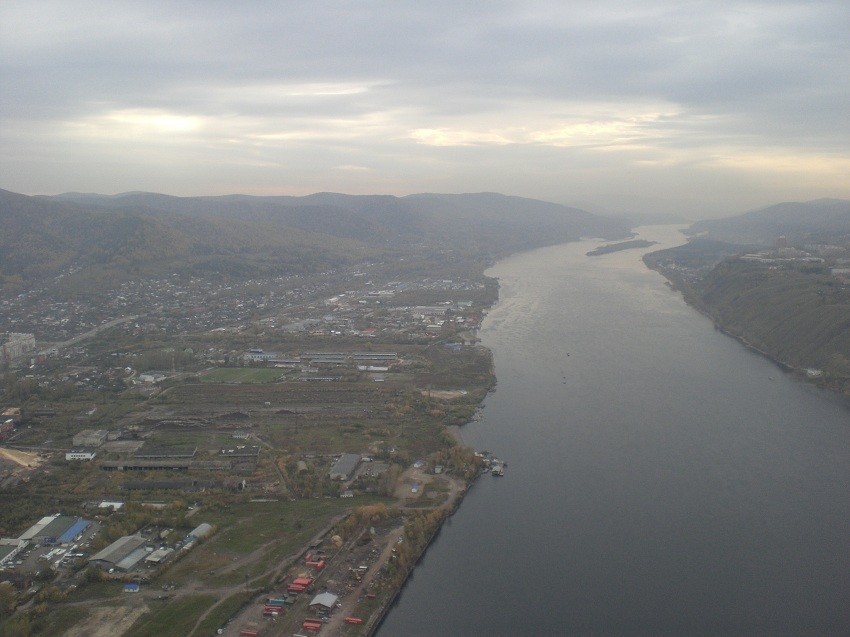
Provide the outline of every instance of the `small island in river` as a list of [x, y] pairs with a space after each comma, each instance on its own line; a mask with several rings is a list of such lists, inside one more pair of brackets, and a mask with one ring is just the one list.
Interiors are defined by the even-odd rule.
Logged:
[[640, 239], [626, 241], [612, 244], [606, 244], [586, 253], [587, 256], [598, 256], [614, 252], [630, 249], [648, 247], [657, 244], [657, 242]]

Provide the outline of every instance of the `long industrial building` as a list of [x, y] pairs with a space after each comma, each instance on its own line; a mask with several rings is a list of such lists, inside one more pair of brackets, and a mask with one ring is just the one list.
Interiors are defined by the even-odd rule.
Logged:
[[[141, 536], [137, 535], [123, 536], [90, 558], [90, 561], [104, 568], [123, 568], [123, 570], [128, 570], [145, 556], [145, 552], [143, 547], [147, 540]], [[126, 559], [137, 553], [139, 549], [142, 549], [138, 559], [134, 561]]]

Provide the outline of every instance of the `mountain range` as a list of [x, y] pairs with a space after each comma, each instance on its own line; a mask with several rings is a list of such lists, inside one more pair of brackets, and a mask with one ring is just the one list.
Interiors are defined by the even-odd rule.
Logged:
[[[318, 193], [302, 197], [233, 195], [198, 197], [181, 197], [137, 191], [115, 195], [68, 193], [52, 196], [29, 196], [0, 189], [0, 289], [15, 293], [67, 272], [105, 286], [130, 278], [176, 272], [246, 277], [273, 274], [309, 273], [378, 258], [447, 255], [485, 262], [513, 252], [590, 237], [618, 239], [630, 236], [630, 221], [596, 215], [583, 210], [549, 202], [494, 193], [387, 195], [357, 195]], [[850, 237], [850, 200], [823, 199], [810, 202], [778, 204], [733, 217], [696, 222], [687, 232], [737, 244], [769, 244], [783, 234], [791, 241]]]
[[834, 241], [838, 238], [845, 237], [850, 238], [850, 201], [837, 199], [821, 199], [808, 202], [786, 202], [755, 210], [733, 217], [700, 221], [692, 225], [689, 230], [689, 234], [705, 234], [714, 239], [731, 243], [746, 245], [771, 245], [779, 236], [784, 236], [792, 243]]
[[134, 192], [111, 196], [79, 193], [50, 196], [31, 196], [0, 190], [0, 223], [5, 231], [0, 236], [0, 286], [7, 291], [21, 290], [71, 269], [111, 280], [154, 275], [169, 271], [224, 272], [232, 276], [251, 276], [269, 273], [303, 273], [388, 255], [405, 255], [416, 251], [461, 253], [472, 259], [490, 259], [519, 250], [574, 240], [586, 235], [619, 239], [629, 235], [628, 221], [598, 216], [582, 210], [537, 200], [489, 193], [451, 195], [367, 196], [322, 193], [301, 197], [257, 197], [238, 195], [211, 197], [177, 197], [154, 193]]

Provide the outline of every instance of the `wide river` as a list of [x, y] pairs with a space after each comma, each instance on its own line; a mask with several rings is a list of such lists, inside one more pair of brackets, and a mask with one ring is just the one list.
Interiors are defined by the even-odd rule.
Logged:
[[719, 332], [641, 261], [642, 253], [684, 242], [674, 227], [641, 227], [640, 237], [660, 242], [652, 248], [585, 257], [599, 241], [585, 241], [518, 254], [498, 263], [488, 273], [500, 279], [500, 300], [485, 319], [480, 336], [494, 354], [498, 388], [486, 400], [482, 419], [462, 428], [463, 439], [474, 448], [489, 450], [508, 462], [506, 476], [479, 478], [455, 515], [444, 526], [381, 627], [378, 636], [649, 635], [850, 635], [850, 409], [847, 402], [784, 374], [775, 365]]

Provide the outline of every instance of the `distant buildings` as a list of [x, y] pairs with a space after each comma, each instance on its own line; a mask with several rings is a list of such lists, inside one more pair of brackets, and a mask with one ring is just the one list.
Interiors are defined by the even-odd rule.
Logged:
[[413, 314], [421, 319], [445, 316], [449, 308], [446, 306], [417, 306], [412, 309]]
[[0, 359], [6, 362], [10, 362], [35, 351], [35, 338], [33, 334], [23, 333], [8, 333], [0, 349]]
[[85, 429], [73, 436], [72, 443], [75, 448], [96, 448], [102, 445], [107, 440], [108, 432], [105, 430], [97, 430]]
[[245, 363], [263, 363], [280, 367], [295, 367], [307, 365], [312, 366], [322, 365], [327, 366], [337, 366], [349, 364], [380, 363], [387, 365], [398, 361], [398, 353], [389, 351], [374, 352], [368, 351], [342, 352], [304, 352], [297, 357], [291, 356], [286, 356], [276, 352], [265, 352], [264, 350], [255, 348], [250, 350], [242, 356]]
[[287, 357], [275, 352], [265, 352], [264, 350], [255, 348], [250, 350], [243, 356], [243, 360], [247, 363], [265, 363], [280, 366], [298, 366], [300, 363], [300, 359]]
[[65, 459], [69, 461], [90, 461], [94, 459], [96, 455], [95, 451], [91, 449], [76, 449], [65, 453]]
[[133, 453], [133, 458], [138, 459], [190, 459], [194, 458], [198, 451], [198, 447], [194, 445], [179, 446], [171, 447], [157, 447], [146, 445]]
[[0, 441], [4, 440], [8, 437], [14, 432], [15, 422], [13, 419], [9, 418], [4, 420], [0, 419]]
[[146, 384], [156, 384], [166, 379], [165, 375], [161, 373], [143, 373], [138, 376], [138, 382]]

